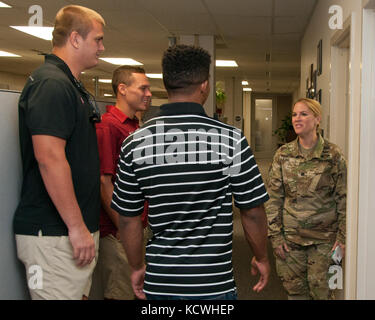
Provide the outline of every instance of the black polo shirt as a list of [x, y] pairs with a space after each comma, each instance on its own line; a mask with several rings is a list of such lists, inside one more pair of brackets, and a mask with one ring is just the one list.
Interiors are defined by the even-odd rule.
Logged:
[[241, 209], [250, 209], [264, 203], [269, 198], [251, 150], [243, 133], [239, 130], [208, 117], [201, 105], [194, 103], [173, 103], [161, 106], [160, 115], [145, 123], [143, 127], [128, 137], [122, 145], [112, 204], [112, 208], [125, 216], [136, 216], [142, 213], [145, 200], [149, 203], [148, 220], [154, 236], [147, 245], [146, 254], [147, 265], [144, 286], [144, 291], [148, 294], [202, 297], [226, 293], [235, 290], [232, 263], [232, 248], [233, 226], [232, 196], [236, 206]]
[[23, 90], [19, 102], [19, 129], [22, 161], [23, 167], [23, 180], [20, 203], [15, 213], [14, 222], [14, 230], [15, 234], [32, 235], [37, 235], [40, 229], [44, 235], [54, 236], [67, 235], [68, 231], [66, 226], [46, 191], [33, 150], [32, 135], [48, 135], [58, 137], [66, 140], [66, 157], [71, 169], [73, 183], [76, 197], [83, 216], [84, 221], [90, 232], [96, 232], [99, 227], [100, 199], [100, 168], [95, 127], [89, 118], [92, 114], [92, 107], [89, 102], [89, 98], [82, 87], [75, 80], [69, 68], [64, 61], [54, 55], [47, 55], [44, 64], [31, 74]]

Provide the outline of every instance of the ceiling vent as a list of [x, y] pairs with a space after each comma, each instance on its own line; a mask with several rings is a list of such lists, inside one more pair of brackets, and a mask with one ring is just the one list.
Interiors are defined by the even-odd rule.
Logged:
[[220, 35], [215, 35], [215, 45], [217, 49], [227, 49], [228, 47], [225, 42], [224, 38]]

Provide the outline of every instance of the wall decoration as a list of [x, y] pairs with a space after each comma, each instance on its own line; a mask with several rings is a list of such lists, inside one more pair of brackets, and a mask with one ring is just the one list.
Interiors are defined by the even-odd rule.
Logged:
[[306, 97], [312, 99], [314, 98], [314, 66], [315, 65], [311, 64], [309, 72], [309, 76], [306, 80]]
[[308, 77], [306, 80], [306, 98], [310, 97], [309, 96], [310, 81], [310, 80]]
[[313, 98], [316, 97], [317, 93], [317, 76], [318, 72], [316, 69], [313, 73], [312, 84], [312, 88]]
[[322, 60], [322, 39], [321, 39], [318, 44], [317, 49], [317, 67], [318, 75], [321, 75], [323, 71]]
[[322, 89], [320, 89], [317, 94], [316, 97], [316, 99], [321, 105], [322, 101]]
[[314, 99], [315, 95], [314, 94], [313, 87], [310, 87], [308, 90], [306, 97], [310, 99]]

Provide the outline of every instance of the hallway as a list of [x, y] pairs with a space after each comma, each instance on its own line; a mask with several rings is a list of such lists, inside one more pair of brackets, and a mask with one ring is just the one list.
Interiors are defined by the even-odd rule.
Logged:
[[[324, 137], [344, 150], [347, 158], [347, 205], [346, 256], [342, 296], [349, 300], [375, 299], [375, 234], [373, 230], [375, 223], [375, 196], [375, 174], [372, 163], [374, 158], [375, 116], [375, 0], [234, 0], [229, 4], [223, 0], [196, 0], [186, 1], [158, 0], [110, 0], [105, 2], [96, 0], [81, 0], [76, 2], [100, 12], [107, 22], [105, 34], [105, 51], [96, 67], [82, 74], [79, 79], [94, 97], [99, 107], [114, 103], [111, 82], [112, 73], [117, 64], [107, 58], [132, 58], [133, 63], [143, 65], [150, 80], [154, 106], [159, 106], [167, 101], [160, 65], [161, 55], [167, 47], [175, 43], [188, 44], [192, 43], [204, 47], [211, 53], [212, 60], [210, 101], [205, 107], [208, 114], [242, 130], [252, 147], [259, 146], [259, 136], [264, 140], [259, 152], [265, 153], [262, 147], [270, 145], [268, 133], [256, 129], [261, 125], [256, 121], [272, 123], [272, 132], [281, 127], [285, 118], [285, 110], [300, 97], [311, 97], [319, 101], [323, 108], [321, 127]], [[54, 1], [39, 0], [37, 6], [30, 0], [16, 1], [4, 0], [8, 6], [0, 7], [0, 33], [4, 41], [0, 54], [0, 100], [2, 104], [1, 176], [3, 181], [9, 181], [0, 194], [2, 223], [0, 224], [2, 237], [0, 273], [1, 299], [28, 299], [27, 284], [24, 280], [24, 268], [17, 258], [12, 224], [14, 211], [19, 201], [22, 177], [18, 132], [18, 103], [19, 95], [30, 73], [43, 63], [44, 55], [51, 52], [51, 41], [21, 31], [15, 27], [33, 23], [42, 25], [49, 37], [56, 12], [61, 6], [71, 4], [69, 0]], [[275, 272], [275, 263], [270, 244], [268, 248], [271, 267], [271, 277], [268, 286], [259, 294], [253, 293], [252, 288], [259, 277], [250, 275], [251, 251], [243, 234], [239, 210], [234, 208], [233, 257], [234, 273], [240, 300], [283, 300], [287, 297]], [[255, 156], [265, 182], [271, 160]], [[257, 118], [256, 99], [261, 100], [273, 99], [272, 111], [264, 106], [259, 106], [263, 112]], [[219, 106], [215, 98], [215, 89], [221, 89], [226, 95], [225, 103]], [[272, 145], [276, 145], [278, 137], [273, 135]], [[234, 62], [230, 68], [220, 63]], [[33, 7], [38, 9], [33, 13], [29, 11]]]
[[[282, 286], [281, 282], [276, 273], [275, 266], [275, 260], [273, 256], [271, 244], [268, 242], [268, 252], [271, 268], [271, 273], [269, 282], [266, 288], [258, 294], [253, 292], [252, 288], [256, 283], [259, 277], [260, 276], [252, 276], [250, 272], [250, 263], [253, 256], [243, 233], [241, 222], [240, 213], [238, 209], [234, 207], [234, 226], [233, 249], [233, 262], [234, 274], [238, 292], [238, 300], [284, 300], [288, 298]], [[271, 163], [271, 159], [258, 159], [257, 163], [264, 181], [266, 180], [268, 170]]]

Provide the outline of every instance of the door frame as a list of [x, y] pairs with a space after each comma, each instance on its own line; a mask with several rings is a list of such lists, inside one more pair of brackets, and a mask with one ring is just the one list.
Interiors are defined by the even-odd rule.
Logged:
[[373, 195], [375, 188], [375, 183], [374, 179], [375, 171], [373, 164], [375, 153], [373, 145], [375, 134], [375, 110], [374, 112], [375, 98], [374, 90], [375, 84], [375, 64], [374, 60], [375, 52], [375, 0], [370, 0], [363, 9], [362, 50], [362, 86], [360, 142], [359, 194], [359, 200], [358, 235], [357, 288], [357, 299], [375, 299], [375, 277], [373, 271], [375, 267], [375, 235], [373, 231], [373, 227], [375, 223], [374, 210], [375, 212], [375, 199]]

